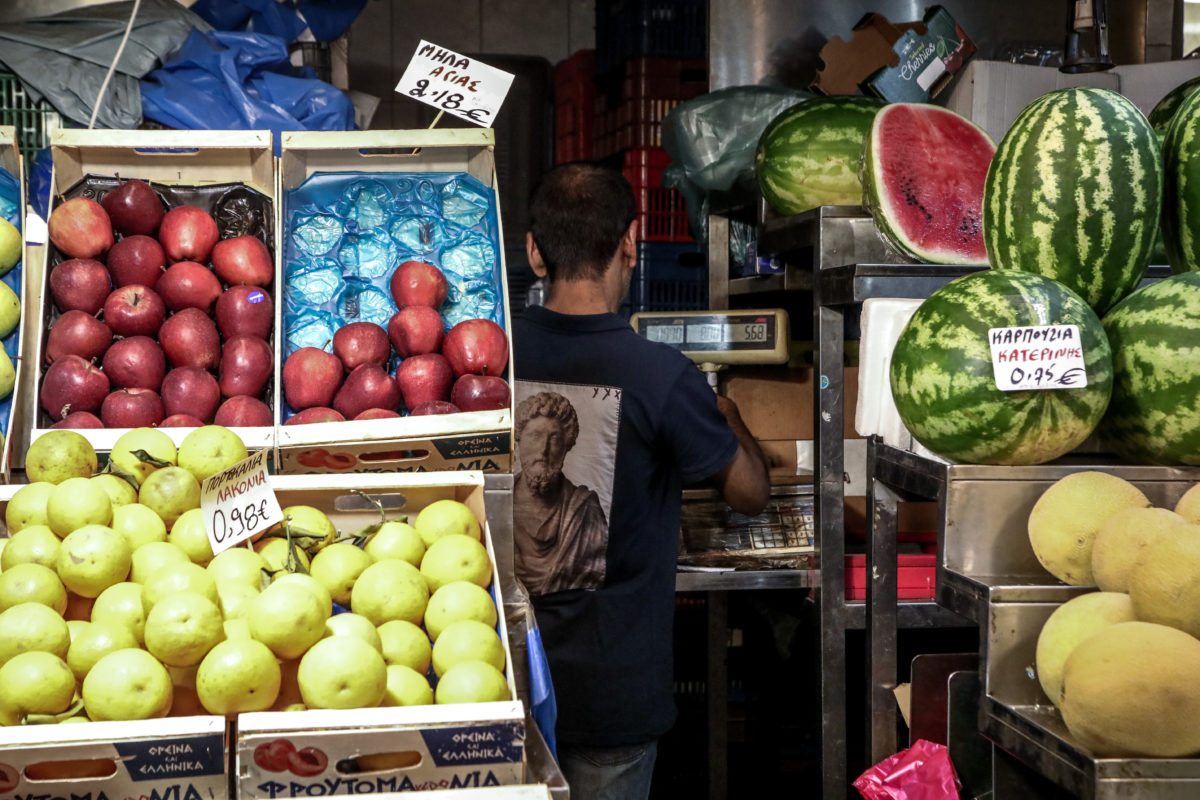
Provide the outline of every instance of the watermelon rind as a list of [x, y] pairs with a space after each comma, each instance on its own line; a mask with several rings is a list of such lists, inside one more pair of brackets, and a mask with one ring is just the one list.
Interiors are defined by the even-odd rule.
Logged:
[[1200, 92], [1193, 92], [1183, 100], [1167, 129], [1163, 145], [1164, 178], [1162, 216], [1162, 234], [1168, 262], [1175, 274], [1200, 269]]
[[[915, 260], [934, 264], [975, 265], [987, 263], [985, 252], [970, 253], [972, 249], [982, 250], [979, 239], [982, 199], [982, 185], [988, 162], [977, 175], [961, 175], [962, 159], [977, 161], [982, 154], [990, 161], [996, 146], [982, 128], [953, 111], [929, 104], [893, 103], [876, 115], [864, 144], [861, 166], [864, 202], [884, 240], [901, 254]], [[945, 151], [955, 146], [950, 141], [932, 142], [915, 154], [916, 168], [953, 187], [954, 191], [939, 191], [936, 186], [889, 186], [885, 171], [892, 164], [880, 151], [887, 133], [886, 126], [891, 115], [912, 112], [920, 113], [929, 137], [933, 139], [939, 126], [957, 126], [959, 135], [966, 133], [971, 140], [968, 151], [956, 154]], [[899, 206], [923, 202], [949, 204], [966, 199], [962, 207], [944, 209], [954, 217], [928, 212], [920, 229], [905, 231]], [[929, 247], [920, 243], [917, 238], [930, 235], [941, 237], [942, 247]], [[975, 180], [981, 186], [964, 199], [960, 194]]]
[[1147, 117], [1152, 127], [1161, 134], [1165, 132], [1175, 114], [1182, 105], [1184, 100], [1200, 88], [1200, 77], [1195, 77], [1173, 88], [1156, 104]]
[[1101, 316], [1136, 288], [1144, 274], [1154, 242], [1162, 203], [1163, 169], [1159, 142], [1146, 118], [1132, 102], [1114, 91], [1090, 87], [1074, 87], [1052, 91], [1034, 100], [1019, 115], [1000, 142], [987, 177], [983, 212], [983, 231], [990, 264], [996, 268], [1025, 270], [1059, 280], [1082, 296]]
[[884, 105], [882, 100], [865, 97], [826, 97], [812, 99], [793, 106], [778, 115], [768, 124], [759, 138], [755, 159], [755, 174], [761, 193], [773, 210], [784, 215], [794, 215], [820, 206], [839, 205], [861, 206], [863, 201], [859, 167], [863, 141], [875, 115]]
[[[934, 292], [921, 304], [899, 336], [890, 361], [890, 383], [897, 412], [915, 439], [934, 453], [958, 462], [1003, 465], [1033, 465], [1053, 460], [1076, 448], [1093, 432], [1106, 410], [1112, 387], [1112, 356], [1099, 319], [1083, 299], [1061, 284], [1045, 277], [1014, 270], [986, 270], [954, 280]], [[1046, 325], [1078, 325], [1088, 383], [1084, 387], [1002, 392], [996, 385], [988, 333], [991, 328]]]
[[1200, 465], [1200, 272], [1185, 272], [1141, 287], [1104, 316], [1103, 325], [1113, 351], [1113, 392], [1108, 412], [1100, 427], [1101, 438], [1118, 454], [1130, 462], [1170, 465]]

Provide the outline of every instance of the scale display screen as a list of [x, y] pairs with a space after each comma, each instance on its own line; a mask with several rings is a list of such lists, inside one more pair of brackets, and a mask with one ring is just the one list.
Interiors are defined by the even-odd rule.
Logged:
[[714, 361], [720, 363], [779, 363], [786, 360], [787, 326], [786, 315], [780, 309], [759, 311], [701, 312], [643, 312], [635, 315], [632, 321], [637, 332], [649, 340], [671, 346], [697, 361]]

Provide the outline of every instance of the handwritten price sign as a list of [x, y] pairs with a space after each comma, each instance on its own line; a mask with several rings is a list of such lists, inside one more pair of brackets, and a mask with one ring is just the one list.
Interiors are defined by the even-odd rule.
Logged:
[[396, 92], [404, 94], [448, 113], [484, 127], [490, 127], [511, 86], [513, 75], [462, 55], [422, 40], [418, 45], [413, 57], [395, 88]]
[[995, 384], [1002, 391], [1036, 390], [1087, 387], [1087, 375], [1078, 325], [1047, 325], [1041, 326], [994, 328], [988, 331]]
[[201, 506], [204, 522], [214, 554], [239, 543], [283, 520], [282, 510], [271, 487], [266, 467], [266, 450], [260, 450], [241, 462], [204, 480], [202, 485]]

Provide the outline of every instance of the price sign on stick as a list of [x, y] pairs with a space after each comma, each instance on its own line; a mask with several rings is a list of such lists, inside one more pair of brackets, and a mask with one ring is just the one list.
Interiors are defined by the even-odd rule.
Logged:
[[992, 328], [988, 332], [995, 383], [998, 389], [1006, 391], [1083, 388], [1087, 386], [1087, 375], [1078, 325], [1046, 325], [1039, 326]]
[[483, 127], [492, 127], [495, 116], [504, 100], [513, 80], [513, 75], [462, 55], [422, 40], [418, 45], [413, 57], [396, 87], [395, 91]]
[[266, 467], [266, 450], [260, 450], [244, 460], [203, 480], [201, 496], [201, 509], [207, 533], [214, 554], [239, 543], [283, 520], [282, 510], [271, 487]]

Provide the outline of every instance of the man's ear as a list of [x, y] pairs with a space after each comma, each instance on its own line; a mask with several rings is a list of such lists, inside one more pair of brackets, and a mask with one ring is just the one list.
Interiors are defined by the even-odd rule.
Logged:
[[635, 219], [630, 224], [622, 238], [621, 248], [630, 269], [636, 267], [637, 259], [637, 230], [638, 224]]
[[535, 275], [542, 279], [547, 276], [547, 270], [545, 264], [535, 243], [531, 232], [527, 232], [526, 237], [526, 251], [528, 260], [531, 268]]

